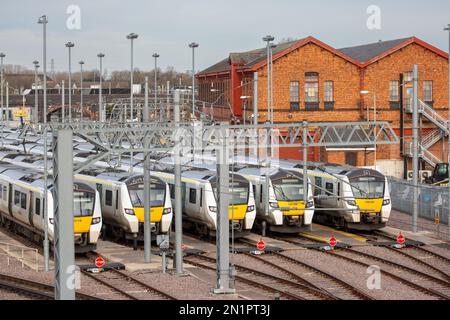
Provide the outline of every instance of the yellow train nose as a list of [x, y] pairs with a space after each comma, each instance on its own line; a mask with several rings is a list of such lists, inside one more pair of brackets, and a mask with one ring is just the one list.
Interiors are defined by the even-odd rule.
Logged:
[[305, 202], [303, 201], [278, 201], [278, 205], [281, 209], [284, 208], [289, 208], [289, 210], [285, 210], [283, 211], [283, 215], [288, 216], [295, 216], [302, 215], [304, 214], [304, 210], [299, 210], [301, 209], [305, 209]]
[[92, 216], [88, 216], [84, 217], [75, 217], [74, 220], [74, 233], [76, 234], [87, 233], [90, 231], [90, 227], [92, 223]]
[[244, 205], [235, 205], [229, 206], [229, 219], [232, 220], [243, 220], [247, 211], [247, 206], [246, 204]]
[[[151, 211], [151, 219], [150, 219], [152, 223], [156, 223], [161, 221], [164, 209], [163, 207], [152, 207], [150, 213]], [[144, 221], [144, 208], [142, 207], [134, 207], [134, 212], [140, 223], [143, 223]]]
[[355, 199], [355, 201], [359, 208], [361, 213], [377, 213], [381, 212], [383, 202], [383, 198], [379, 199]]

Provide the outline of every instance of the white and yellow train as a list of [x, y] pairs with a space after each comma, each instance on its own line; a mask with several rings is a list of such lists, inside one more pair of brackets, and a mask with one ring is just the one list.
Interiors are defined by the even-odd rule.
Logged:
[[[44, 235], [44, 202], [45, 196], [43, 175], [39, 171], [28, 168], [23, 168], [7, 162], [0, 162], [0, 215], [2, 225], [15, 231], [37, 242], [43, 241]], [[74, 185], [74, 229], [75, 251], [79, 253], [94, 250], [102, 227], [102, 218], [98, 192], [88, 184], [76, 179]], [[54, 241], [54, 204], [52, 190], [52, 185], [47, 192], [47, 201], [48, 233], [50, 241]]]

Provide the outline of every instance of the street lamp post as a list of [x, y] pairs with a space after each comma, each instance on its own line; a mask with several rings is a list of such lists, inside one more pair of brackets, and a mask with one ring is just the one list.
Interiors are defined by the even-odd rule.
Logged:
[[70, 42], [69, 42], [64, 45], [69, 49], [69, 97], [68, 95], [69, 103], [69, 122], [72, 122], [72, 91], [71, 72], [71, 50], [74, 46], [74, 43]]
[[3, 147], [3, 133], [4, 115], [4, 103], [3, 99], [4, 94], [3, 90], [4, 86], [4, 78], [3, 61], [6, 56], [4, 53], [0, 53], [0, 83], [1, 107], [0, 116], [1, 114], [2, 131], [1, 144]]
[[99, 79], [100, 77], [99, 94], [99, 106], [98, 110], [99, 114], [99, 120], [100, 122], [104, 122], [106, 121], [104, 112], [103, 108], [102, 91], [102, 75], [103, 71], [102, 66], [102, 59], [106, 56], [102, 53], [100, 53], [96, 56], [99, 58], [99, 62], [100, 66], [99, 65], [100, 74]]
[[[132, 122], [133, 120], [133, 108], [134, 110], [133, 103], [133, 72], [134, 74], [133, 58], [134, 50], [133, 41], [138, 38], [138, 35], [134, 33], [131, 33], [125, 37], [131, 41], [131, 56], [130, 60], [131, 64], [130, 71], [130, 110], [131, 114], [130, 118]], [[126, 118], [126, 113], [125, 115], [125, 120]]]
[[189, 46], [192, 50], [192, 116], [195, 117], [195, 48], [199, 47], [199, 44], [193, 42], [189, 44]]
[[272, 46], [271, 42], [276, 38], [272, 37], [274, 36], [268, 35], [264, 37], [263, 36], [263, 41], [267, 42], [267, 69], [266, 67], [267, 73], [267, 120], [271, 123], [273, 123], [273, 119], [271, 103], [272, 98], [271, 97], [271, 86], [272, 82], [271, 78], [272, 74], [272, 66], [271, 68], [272, 60], [271, 54], [272, 50]]
[[47, 130], [46, 126], [47, 122], [47, 75], [46, 62], [47, 58], [46, 47], [46, 26], [48, 22], [46, 15], [42, 15], [38, 20], [38, 24], [42, 24], [43, 28], [43, 111], [44, 133], [43, 131], [44, 139], [44, 212], [43, 216], [44, 222], [44, 270], [47, 271], [49, 270], [49, 248], [48, 225], [48, 179], [47, 156]]
[[79, 61], [80, 67], [80, 120], [82, 123], [83, 119], [83, 69], [84, 61]]
[[[155, 115], [156, 117], [157, 107], [157, 60], [160, 56], [159, 54], [155, 53], [152, 56], [155, 60], [154, 80], [154, 90], [155, 90], [154, 94], [154, 98], [155, 102], [154, 101], [155, 111]], [[160, 121], [162, 121], [162, 109], [160, 109]]]
[[444, 30], [449, 32], [449, 52], [448, 73], [448, 77], [449, 75], [448, 82], [449, 80], [448, 86], [449, 84], [448, 93], [448, 115], [449, 119], [448, 124], [449, 133], [448, 138], [448, 151], [447, 149], [448, 157], [448, 175], [449, 181], [448, 186], [449, 190], [448, 199], [448, 225], [449, 227], [448, 238], [450, 241], [450, 24], [448, 24], [446, 28]]
[[34, 120], [36, 124], [38, 121], [38, 73], [39, 63], [36, 59], [35, 61], [33, 61], [35, 72], [35, 82], [34, 86], [35, 104], [35, 113]]

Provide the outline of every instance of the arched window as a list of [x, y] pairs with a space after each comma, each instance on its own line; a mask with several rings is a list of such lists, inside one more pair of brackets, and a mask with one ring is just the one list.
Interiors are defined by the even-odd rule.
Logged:
[[318, 110], [319, 106], [319, 74], [316, 72], [306, 72], [305, 75], [305, 109], [308, 110]]

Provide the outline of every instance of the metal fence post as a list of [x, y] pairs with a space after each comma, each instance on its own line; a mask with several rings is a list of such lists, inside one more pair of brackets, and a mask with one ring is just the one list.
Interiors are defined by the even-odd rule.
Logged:
[[221, 128], [221, 140], [216, 152], [217, 171], [217, 203], [216, 234], [216, 259], [217, 263], [216, 272], [216, 286], [213, 293], [219, 294], [234, 293], [234, 289], [230, 287], [230, 263], [229, 248], [230, 244], [229, 221], [229, 205], [230, 179], [228, 150], [227, 139], [227, 131], [225, 128]]
[[[149, 153], [147, 151], [144, 156], [144, 213], [144, 261], [147, 263], [151, 262], [151, 224], [150, 191], [150, 179], [149, 175], [150, 163]], [[148, 88], [148, 77], [145, 77], [145, 96], [144, 100], [143, 120], [147, 125], [149, 121]]]
[[75, 300], [75, 280], [74, 275], [75, 267], [73, 211], [73, 164], [72, 131], [68, 129], [62, 129], [54, 132], [53, 156], [54, 198], [54, 224], [55, 264], [55, 300]]
[[[183, 274], [182, 230], [182, 200], [181, 163], [180, 155], [181, 149], [181, 137], [178, 137], [177, 141], [177, 145], [175, 147], [175, 215], [175, 256], [174, 263], [175, 261], [176, 274]], [[180, 122], [180, 95], [179, 91], [175, 90], [174, 95], [174, 121], [176, 126], [179, 126]]]

